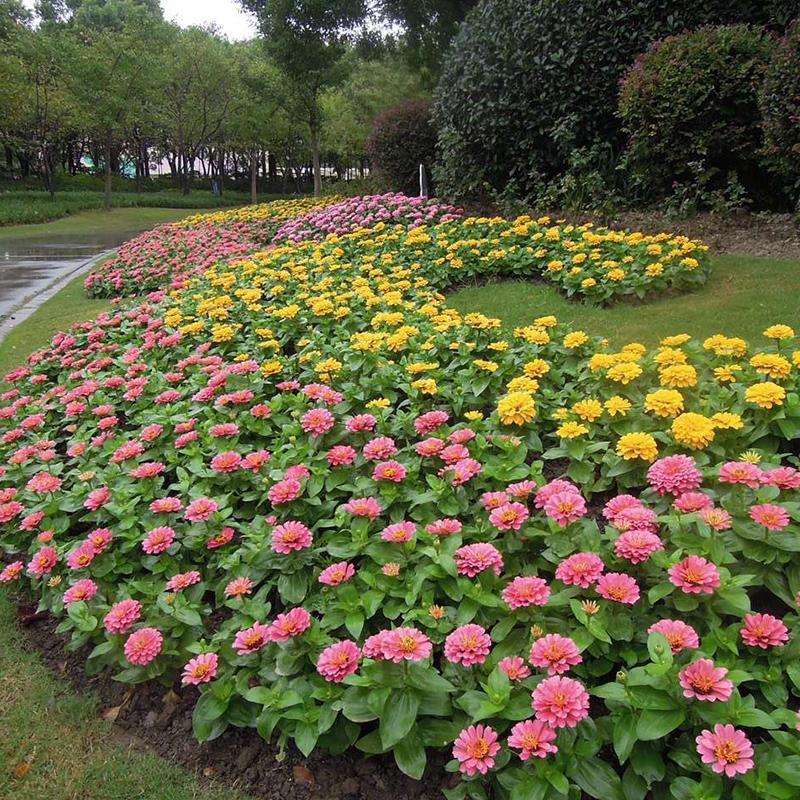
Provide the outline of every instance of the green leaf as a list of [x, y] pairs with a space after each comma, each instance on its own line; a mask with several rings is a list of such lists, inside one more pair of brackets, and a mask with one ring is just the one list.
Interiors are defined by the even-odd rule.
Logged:
[[201, 695], [195, 706], [193, 713], [193, 730], [197, 740], [206, 741], [218, 735], [221, 719], [228, 709], [228, 700], [222, 700], [209, 690]]
[[293, 737], [296, 745], [304, 756], [308, 756], [313, 750], [316, 744], [319, 734], [317, 725], [304, 722], [298, 722]]
[[385, 706], [381, 716], [379, 729], [382, 743], [385, 748], [392, 747], [410, 732], [414, 726], [419, 708], [419, 697], [416, 692], [405, 690], [394, 690]]
[[650, 741], [662, 738], [680, 725], [685, 720], [685, 711], [681, 709], [675, 710], [651, 710], [647, 709], [642, 712], [636, 727], [637, 738], [644, 741]]
[[394, 748], [394, 755], [398, 768], [404, 773], [413, 779], [420, 780], [424, 772], [426, 764], [426, 754], [416, 730], [412, 730], [409, 734], [399, 741]]
[[609, 765], [595, 757], [579, 758], [574, 760], [568, 773], [571, 779], [587, 794], [597, 800], [624, 800], [621, 781], [618, 775]]

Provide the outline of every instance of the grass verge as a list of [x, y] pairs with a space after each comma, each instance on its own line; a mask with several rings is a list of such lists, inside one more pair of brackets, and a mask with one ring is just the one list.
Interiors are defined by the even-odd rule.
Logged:
[[711, 275], [707, 284], [695, 292], [666, 298], [640, 305], [623, 303], [607, 308], [578, 303], [566, 299], [548, 284], [511, 281], [462, 288], [448, 297], [448, 304], [461, 312], [478, 311], [492, 317], [500, 318], [507, 329], [529, 324], [537, 316], [551, 314], [589, 333], [606, 336], [616, 347], [635, 340], [651, 346], [669, 334], [686, 333], [702, 338], [720, 332], [756, 340], [768, 325], [778, 322], [794, 325], [800, 324], [800, 262], [733, 255], [726, 255], [713, 258]]

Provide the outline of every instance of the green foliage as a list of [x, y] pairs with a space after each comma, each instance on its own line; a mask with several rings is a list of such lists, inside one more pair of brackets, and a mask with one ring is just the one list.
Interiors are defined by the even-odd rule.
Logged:
[[439, 186], [452, 195], [481, 195], [488, 187], [498, 190], [513, 182], [520, 196], [528, 196], [568, 168], [569, 154], [603, 141], [619, 152], [624, 142], [616, 110], [619, 80], [635, 58], [653, 41], [704, 23], [732, 22], [785, 23], [797, 3], [783, 0], [768, 3], [673, 0], [582, 0], [573, 4], [557, 0], [482, 0], [466, 18], [447, 56], [437, 92], [435, 111], [440, 151]]
[[770, 50], [770, 41], [762, 30], [743, 25], [701, 28], [689, 33], [664, 39], [639, 58], [626, 75], [621, 87], [619, 109], [629, 140], [629, 153], [631, 165], [647, 190], [661, 196], [667, 194], [675, 182], [701, 182], [707, 191], [724, 185], [736, 175], [748, 191], [757, 191], [760, 187], [757, 158], [762, 143], [757, 91]]
[[800, 199], [800, 111], [800, 20], [790, 28], [784, 38], [777, 43], [767, 69], [759, 94], [759, 102], [762, 118], [764, 138], [764, 152], [770, 166], [779, 174], [793, 184], [794, 200]]
[[431, 121], [430, 103], [423, 101], [410, 101], [386, 111], [375, 119], [370, 137], [367, 141], [367, 152], [372, 162], [373, 168], [377, 170], [389, 189], [415, 195], [419, 185], [418, 181], [419, 165], [424, 164], [429, 169], [435, 157], [436, 133]]

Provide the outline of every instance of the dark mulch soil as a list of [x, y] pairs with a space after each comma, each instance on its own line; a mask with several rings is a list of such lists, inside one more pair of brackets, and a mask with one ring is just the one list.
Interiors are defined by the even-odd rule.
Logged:
[[151, 751], [194, 772], [200, 780], [230, 787], [255, 797], [270, 800], [404, 800], [434, 800], [440, 798], [442, 787], [456, 785], [458, 777], [444, 772], [445, 757], [431, 758], [422, 781], [415, 781], [399, 772], [391, 756], [366, 757], [354, 752], [339, 757], [314, 753], [306, 759], [293, 746], [286, 749], [282, 760], [277, 760], [278, 750], [274, 743], [266, 742], [253, 730], [229, 729], [213, 742], [201, 744], [193, 738], [191, 716], [197, 693], [194, 689], [181, 687], [176, 683], [171, 689], [154, 682], [133, 687], [113, 681], [108, 671], [91, 678], [83, 671], [88, 649], [70, 652], [65, 649], [66, 637], [55, 634], [56, 621], [49, 616], [35, 615], [30, 607], [19, 606], [18, 614], [22, 629], [32, 649], [38, 652], [48, 667], [80, 694], [91, 693], [97, 698], [99, 714], [113, 723], [115, 730], [127, 746]]

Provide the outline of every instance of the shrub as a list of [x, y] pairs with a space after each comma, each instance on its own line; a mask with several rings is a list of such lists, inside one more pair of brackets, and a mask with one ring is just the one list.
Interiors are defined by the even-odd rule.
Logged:
[[[480, 195], [488, 188], [498, 191], [512, 183], [522, 197], [541, 192], [541, 185], [569, 168], [569, 155], [576, 149], [609, 142], [618, 153], [624, 145], [616, 112], [619, 80], [638, 54], [656, 39], [705, 23], [746, 22], [784, 24], [796, 0], [773, 2], [706, 0], [702, 2], [663, 0], [588, 0], [572, 5], [559, 0], [483, 0], [469, 13], [446, 57], [434, 104], [434, 121], [438, 131], [439, 163], [436, 172], [439, 192], [462, 197]], [[589, 172], [597, 165], [586, 165]]]
[[419, 194], [419, 165], [423, 164], [429, 172], [435, 159], [436, 133], [432, 125], [430, 103], [426, 101], [408, 101], [384, 112], [374, 120], [371, 133], [366, 143], [366, 150], [373, 166], [385, 181], [387, 188], [413, 195]]
[[[669, 337], [653, 352], [634, 342], [618, 351], [545, 315], [511, 335], [500, 332], [498, 320], [448, 309], [436, 286], [446, 266], [425, 254], [425, 230], [380, 226], [336, 237], [279, 246], [233, 263], [210, 267], [174, 293], [119, 307], [62, 335], [7, 377], [15, 387], [0, 398], [0, 547], [9, 556], [0, 583], [26, 582], [78, 648], [93, 644], [86, 667], [131, 684], [158, 679], [195, 698], [194, 733], [206, 741], [234, 724], [312, 750], [391, 752], [401, 770], [420, 779], [429, 750], [447, 749], [466, 780], [453, 797], [485, 798], [489, 780], [511, 797], [635, 798], [697, 797], [784, 800], [796, 794], [797, 772], [798, 578], [800, 472], [780, 459], [800, 433], [796, 337], [788, 326], [772, 326], [754, 349], [736, 337]], [[474, 222], [473, 241], [503, 241]], [[726, 766], [735, 788], [716, 775]]]
[[739, 26], [706, 27], [678, 36], [669, 37], [653, 45], [628, 71], [621, 86], [619, 110], [629, 137], [629, 151], [634, 168], [648, 189], [662, 195], [667, 194], [674, 182], [683, 182], [700, 172], [709, 175], [708, 188], [723, 186], [735, 174], [748, 190], [760, 190], [758, 160], [761, 143], [761, 130], [757, 92], [770, 51], [770, 39], [760, 30]]
[[774, 169], [792, 185], [795, 201], [800, 200], [800, 20], [798, 20], [775, 47], [759, 92], [759, 103], [763, 122], [764, 140], [764, 150], [768, 163]]

